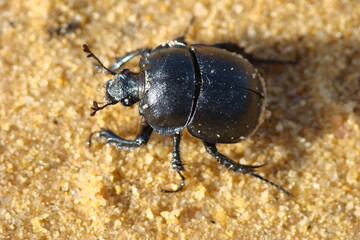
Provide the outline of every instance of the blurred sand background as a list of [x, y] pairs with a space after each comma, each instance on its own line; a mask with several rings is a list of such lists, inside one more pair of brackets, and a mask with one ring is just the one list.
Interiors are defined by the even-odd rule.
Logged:
[[[360, 2], [356, 0], [283, 1], [265, 0], [243, 1], [153, 1], [145, 0], [112, 1], [72, 1], [0, 0], [0, 233], [0, 239], [359, 239], [360, 225], [360, 105]], [[86, 143], [89, 134], [101, 127], [108, 127], [121, 136], [131, 139], [136, 135], [140, 122], [137, 107], [125, 108], [118, 105], [110, 107], [91, 118], [89, 109], [93, 100], [102, 101], [103, 91], [97, 91], [110, 77], [97, 72], [82, 51], [82, 44], [86, 42], [107, 66], [125, 52], [144, 46], [153, 47], [182, 34], [193, 15], [196, 19], [187, 36], [188, 42], [209, 44], [231, 41], [239, 44], [258, 57], [299, 61], [296, 66], [282, 65], [263, 65], [259, 67], [267, 83], [270, 117], [254, 136], [242, 143], [220, 146], [219, 150], [233, 159], [248, 164], [269, 163], [258, 172], [289, 190], [295, 196], [292, 200], [281, 192], [255, 178], [233, 173], [220, 166], [205, 150], [201, 142], [184, 131], [181, 146], [182, 156], [187, 172], [186, 189], [180, 193], [166, 194], [159, 192], [162, 187], [176, 187], [179, 182], [178, 176], [170, 167], [172, 137], [154, 134], [147, 145], [134, 151], [118, 150], [97, 141], [90, 151]], [[136, 60], [128, 66], [136, 70]]]

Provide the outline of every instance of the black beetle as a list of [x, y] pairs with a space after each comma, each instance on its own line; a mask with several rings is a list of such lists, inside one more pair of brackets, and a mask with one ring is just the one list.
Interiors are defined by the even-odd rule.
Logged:
[[[106, 68], [101, 62], [90, 50], [87, 45], [83, 44], [83, 50], [96, 60], [107, 72], [115, 76], [105, 84], [105, 96], [106, 104], [100, 107], [97, 102], [93, 101], [92, 116], [98, 111], [108, 106], [120, 102], [125, 106], [130, 106], [139, 101], [139, 112], [142, 117], [141, 129], [135, 140], [127, 140], [118, 136], [107, 128], [90, 135], [89, 146], [93, 135], [95, 133], [106, 139], [106, 143], [113, 145], [117, 148], [132, 149], [145, 145], [148, 141], [153, 130], [160, 134], [166, 134], [173, 135], [173, 149], [171, 165], [181, 178], [181, 183], [176, 190], [161, 190], [165, 192], [178, 192], [185, 186], [185, 179], [181, 172], [185, 170], [181, 160], [179, 148], [180, 140], [180, 132], [186, 127], [191, 135], [203, 141], [206, 149], [218, 162], [229, 170], [251, 175], [274, 186], [289, 196], [292, 195], [280, 186], [255, 173], [255, 169], [266, 165], [245, 165], [235, 162], [217, 151], [216, 143], [238, 143], [255, 132], [264, 119], [265, 109], [265, 84], [258, 71], [251, 63], [267, 62], [276, 63], [293, 63], [284, 61], [256, 59], [245, 53], [243, 49], [232, 43], [223, 43], [212, 45], [195, 44], [191, 45], [187, 44], [184, 37], [180, 37], [153, 49], [141, 48], [131, 52], [120, 58], [110, 68]], [[119, 73], [114, 72], [137, 55], [142, 56], [139, 63], [140, 73], [135, 73], [123, 68]]]

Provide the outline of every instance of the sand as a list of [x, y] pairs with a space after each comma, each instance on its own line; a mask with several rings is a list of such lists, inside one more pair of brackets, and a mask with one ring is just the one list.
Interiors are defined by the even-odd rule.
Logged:
[[[147, 1], [57, 1], [0, 1], [0, 239], [360, 239], [360, 106], [360, 4], [358, 0], [286, 1], [261, 0], [247, 1]], [[186, 37], [189, 43], [235, 42], [257, 57], [266, 59], [297, 60], [297, 65], [262, 64], [259, 68], [267, 84], [270, 115], [255, 135], [241, 143], [219, 146], [219, 150], [231, 158], [245, 164], [268, 164], [257, 172], [282, 186], [293, 194], [292, 198], [251, 176], [233, 173], [220, 166], [205, 150], [201, 141], [184, 131], [182, 135], [181, 152], [186, 170], [186, 188], [177, 194], [163, 194], [160, 188], [175, 188], [180, 180], [170, 166], [172, 136], [154, 134], [146, 146], [131, 151], [118, 150], [97, 140], [90, 150], [86, 143], [90, 133], [102, 127], [108, 127], [121, 136], [130, 139], [135, 137], [141, 121], [136, 107], [111, 106], [90, 118], [92, 100], [103, 101], [104, 91], [98, 91], [111, 76], [98, 73], [82, 50], [82, 44], [87, 43], [106, 65], [110, 65], [116, 57], [140, 47], [155, 47], [182, 34], [194, 15], [195, 20]], [[137, 70], [137, 59], [126, 67]]]

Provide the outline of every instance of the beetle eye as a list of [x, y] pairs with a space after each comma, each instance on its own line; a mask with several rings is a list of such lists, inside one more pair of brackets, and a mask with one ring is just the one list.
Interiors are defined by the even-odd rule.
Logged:
[[134, 104], [134, 100], [130, 97], [128, 98], [124, 98], [120, 100], [121, 104], [124, 106], [132, 106]]

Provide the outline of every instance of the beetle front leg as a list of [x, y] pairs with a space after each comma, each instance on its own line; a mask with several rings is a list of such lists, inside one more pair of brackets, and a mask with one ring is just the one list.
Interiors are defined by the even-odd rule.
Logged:
[[180, 143], [180, 139], [181, 137], [179, 133], [173, 135], [173, 150], [171, 163], [172, 169], [173, 169], [178, 173], [181, 178], [181, 182], [178, 188], [174, 190], [167, 190], [163, 189], [160, 191], [167, 193], [172, 193], [179, 192], [185, 185], [185, 178], [181, 173], [181, 171], [185, 171], [183, 164], [180, 157], [180, 148], [179, 150]]
[[270, 184], [279, 190], [283, 191], [287, 196], [292, 197], [292, 195], [282, 187], [259, 175], [254, 172], [256, 168], [259, 168], [267, 164], [259, 165], [243, 165], [239, 163], [235, 162], [224, 155], [218, 152], [215, 143], [205, 142], [204, 140], [204, 144], [207, 151], [209, 153], [222, 165], [226, 167], [229, 170], [231, 170], [235, 172], [240, 172], [244, 174], [249, 174], [261, 180]]
[[140, 130], [138, 134], [135, 139], [136, 140], [127, 140], [118, 136], [110, 130], [108, 129], [103, 129], [100, 131], [94, 132], [90, 135], [88, 143], [89, 147], [91, 146], [91, 142], [93, 134], [99, 134], [99, 138], [105, 138], [106, 140], [106, 144], [114, 145], [117, 149], [121, 148], [126, 149], [132, 149], [137, 148], [146, 144], [147, 144], [153, 130], [153, 128], [144, 120], [143, 119], [142, 124]]
[[126, 53], [124, 56], [117, 58], [115, 63], [109, 68], [111, 71], [115, 71], [122, 67], [123, 65], [135, 57], [139, 55], [141, 55], [151, 50], [152, 49], [146, 48], [140, 48], [133, 51]]

